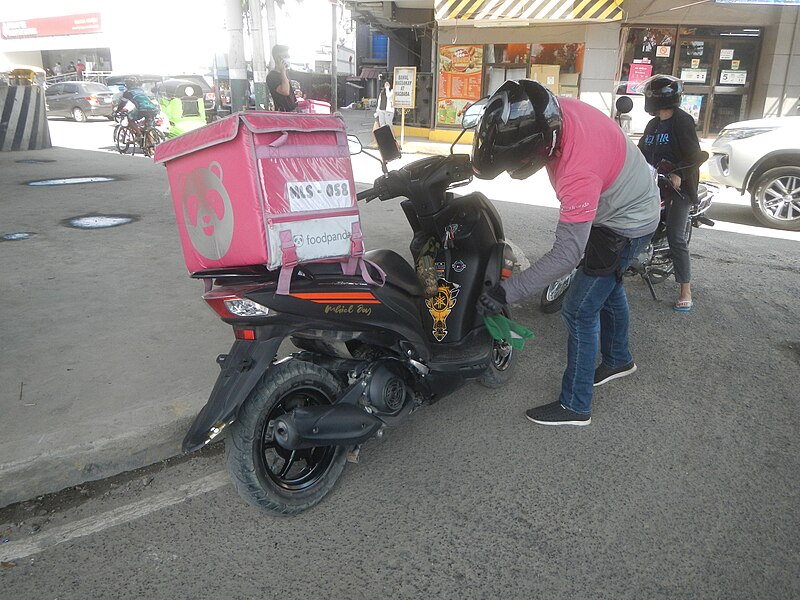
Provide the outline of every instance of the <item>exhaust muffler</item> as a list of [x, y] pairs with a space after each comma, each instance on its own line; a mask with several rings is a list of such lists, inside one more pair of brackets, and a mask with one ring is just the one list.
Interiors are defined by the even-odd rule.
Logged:
[[289, 450], [308, 449], [323, 446], [344, 446], [360, 444], [372, 437], [382, 428], [384, 422], [356, 406], [348, 404], [340, 404], [331, 406], [316, 406], [297, 408], [287, 415], [283, 415], [274, 420], [272, 427], [274, 440], [281, 446]]

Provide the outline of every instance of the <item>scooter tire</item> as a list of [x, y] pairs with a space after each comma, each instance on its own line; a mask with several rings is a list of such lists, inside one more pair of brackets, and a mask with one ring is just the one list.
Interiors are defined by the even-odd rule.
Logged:
[[[499, 340], [494, 340], [491, 361], [489, 366], [481, 377], [477, 380], [479, 384], [487, 388], [496, 389], [503, 387], [509, 383], [513, 377], [516, 363], [514, 353], [514, 349], [508, 344]], [[503, 315], [510, 319], [510, 313], [506, 310]]]
[[[297, 407], [311, 404], [334, 403], [340, 392], [339, 384], [331, 373], [313, 364], [298, 360], [292, 360], [271, 367], [242, 405], [225, 439], [226, 465], [236, 490], [245, 501], [269, 514], [290, 516], [303, 512], [320, 502], [334, 487], [345, 466], [348, 448], [343, 446], [330, 446], [292, 452], [279, 446], [267, 436], [269, 421]], [[290, 475], [301, 460], [306, 464], [301, 471]]]

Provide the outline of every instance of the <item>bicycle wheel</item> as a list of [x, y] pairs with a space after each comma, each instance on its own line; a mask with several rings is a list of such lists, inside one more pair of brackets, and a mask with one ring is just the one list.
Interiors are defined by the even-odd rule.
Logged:
[[151, 157], [154, 155], [155, 149], [162, 139], [159, 131], [154, 128], [147, 128], [144, 133], [142, 142], [142, 146], [145, 156]]
[[127, 153], [133, 143], [133, 138], [129, 129], [127, 126], [120, 124], [115, 127], [113, 136], [116, 148], [121, 154]]

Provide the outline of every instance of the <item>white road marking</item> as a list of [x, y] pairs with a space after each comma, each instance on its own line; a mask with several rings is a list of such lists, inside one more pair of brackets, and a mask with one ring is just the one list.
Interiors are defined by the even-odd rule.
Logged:
[[13, 542], [0, 546], [0, 561], [5, 562], [23, 558], [40, 553], [62, 543], [78, 538], [98, 533], [106, 529], [137, 520], [143, 517], [196, 496], [213, 491], [231, 483], [225, 471], [219, 471], [195, 481], [182, 485], [173, 490], [91, 517], [61, 526], [24, 540]]

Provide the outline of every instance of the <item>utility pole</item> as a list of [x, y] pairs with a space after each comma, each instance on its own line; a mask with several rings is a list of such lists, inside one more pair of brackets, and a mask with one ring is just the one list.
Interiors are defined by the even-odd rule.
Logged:
[[334, 114], [338, 109], [338, 83], [337, 74], [338, 52], [338, 0], [331, 0], [332, 10], [332, 27], [331, 50], [331, 109]]
[[243, 18], [241, 0], [226, 0], [226, 28], [229, 38], [228, 67], [231, 97], [231, 111], [236, 112], [246, 109], [249, 93], [246, 65], [244, 54], [243, 27]]
[[256, 108], [262, 110], [267, 109], [266, 72], [266, 64], [264, 50], [264, 41], [262, 27], [261, 0], [249, 0], [250, 28], [252, 43], [253, 71]]

